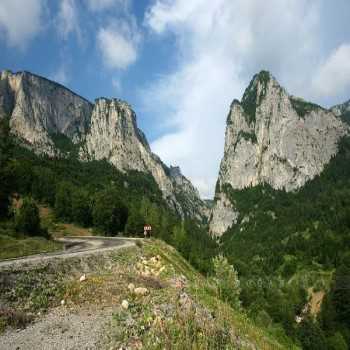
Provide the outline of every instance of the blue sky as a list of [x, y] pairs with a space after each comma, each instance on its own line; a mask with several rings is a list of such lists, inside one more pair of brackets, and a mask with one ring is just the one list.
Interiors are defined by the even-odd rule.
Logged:
[[184, 174], [192, 180], [204, 197], [212, 196], [223, 150], [226, 117], [231, 101], [235, 98], [239, 99], [254, 73], [267, 68], [292, 93], [326, 106], [350, 99], [350, 1], [346, 0], [214, 0], [0, 0], [0, 69], [27, 70], [58, 81], [92, 101], [98, 96], [117, 97], [127, 100], [136, 111], [140, 128], [145, 132], [153, 150], [168, 164], [180, 165]]

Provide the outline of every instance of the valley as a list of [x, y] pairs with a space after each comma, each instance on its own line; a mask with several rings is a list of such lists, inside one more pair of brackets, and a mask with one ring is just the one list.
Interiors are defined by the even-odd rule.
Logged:
[[[98, 98], [93, 104], [59, 84], [30, 73], [5, 71], [1, 73], [0, 96], [0, 200], [0, 287], [0, 343], [7, 348], [55, 349], [62, 338], [66, 348], [119, 349], [301, 349], [346, 350], [350, 341], [349, 324], [349, 287], [343, 285], [350, 270], [350, 206], [349, 197], [350, 175], [349, 102], [327, 109], [289, 94], [268, 71], [261, 71], [253, 77], [241, 100], [232, 100], [227, 120], [224, 150], [213, 200], [202, 200], [197, 190], [176, 166], [167, 166], [152, 152], [145, 135], [137, 126], [136, 115], [129, 104], [118, 99]], [[152, 238], [142, 240], [144, 224], [152, 226]], [[16, 260], [4, 260], [28, 255], [34, 256]], [[71, 247], [62, 252], [65, 244]]]

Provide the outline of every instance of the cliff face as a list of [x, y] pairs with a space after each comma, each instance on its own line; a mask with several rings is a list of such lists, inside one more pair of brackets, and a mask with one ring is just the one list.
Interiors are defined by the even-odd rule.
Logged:
[[7, 71], [2, 71], [0, 77], [0, 117], [9, 116], [11, 129], [16, 136], [26, 142], [36, 152], [51, 155], [55, 154], [56, 150], [51, 135], [54, 134], [62, 134], [68, 137], [75, 143], [79, 143], [87, 132], [89, 125], [91, 112], [93, 107], [91, 103], [77, 95], [60, 85], [27, 72], [22, 72], [14, 74]]
[[[296, 190], [322, 172], [325, 166], [336, 153], [338, 141], [348, 132], [348, 128], [334, 112], [290, 95], [278, 83], [270, 73], [263, 71], [255, 76], [246, 90], [241, 101], [233, 100], [227, 120], [224, 155], [221, 162], [216, 194], [216, 204], [212, 210], [210, 228], [213, 234], [220, 235], [226, 231], [234, 222], [239, 214], [235, 212], [234, 205], [227, 205], [227, 199], [223, 194], [225, 185], [238, 190], [263, 183], [268, 184], [275, 189], [283, 189], [287, 191]], [[232, 212], [228, 215], [227, 210]]]
[[345, 122], [349, 124], [350, 124], [350, 100], [342, 104], [337, 105], [331, 108], [331, 110], [335, 115], [339, 117]]
[[145, 136], [137, 127], [135, 113], [127, 103], [121, 100], [100, 98], [102, 99], [97, 99], [92, 113], [90, 130], [86, 137], [86, 141], [82, 147], [80, 153], [82, 159], [106, 159], [120, 170], [126, 171], [131, 169], [152, 174], [169, 205], [181, 215], [184, 216], [194, 217], [201, 220], [205, 214], [204, 205], [193, 185], [182, 175], [179, 169], [176, 173], [171, 168], [169, 169], [156, 155], [152, 153]]
[[100, 98], [93, 104], [60, 85], [45, 79], [26, 72], [13, 74], [7, 71], [2, 71], [0, 78], [0, 117], [9, 116], [12, 132], [28, 147], [32, 149], [37, 153], [44, 153], [51, 156], [60, 154], [60, 150], [55, 147], [55, 136], [67, 138], [79, 148], [79, 157], [84, 161], [106, 159], [121, 171], [136, 170], [151, 174], [154, 178], [162, 192], [164, 198], [170, 206], [183, 217], [193, 217], [201, 219], [205, 216], [205, 206], [190, 182], [180, 174], [173, 176], [171, 172], [156, 155], [152, 153], [145, 136], [137, 127], [135, 113], [127, 103], [120, 100]]

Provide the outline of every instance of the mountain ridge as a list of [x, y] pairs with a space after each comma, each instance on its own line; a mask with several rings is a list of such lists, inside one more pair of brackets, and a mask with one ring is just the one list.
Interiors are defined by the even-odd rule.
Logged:
[[[43, 153], [52, 156], [67, 156], [56, 147], [55, 136], [67, 139], [78, 151], [79, 158], [84, 161], [105, 159], [123, 172], [130, 170], [135, 170], [152, 174], [163, 194], [164, 198], [170, 207], [176, 211], [181, 217], [192, 217], [200, 221], [205, 220], [206, 212], [205, 204], [199, 197], [195, 199], [196, 207], [192, 205], [193, 200], [198, 194], [192, 184], [184, 189], [179, 188], [179, 184], [169, 174], [168, 167], [151, 150], [145, 135], [138, 127], [135, 113], [127, 102], [116, 98], [108, 99], [104, 97], [96, 98], [94, 104], [63, 86], [46, 78], [25, 71], [14, 73], [6, 70], [0, 73], [0, 117], [9, 116], [11, 132], [27, 146], [39, 154]], [[175, 192], [182, 194], [182, 204], [176, 197]]]
[[238, 216], [233, 204], [228, 200], [225, 193], [225, 186], [230, 186], [234, 191], [263, 184], [267, 184], [276, 189], [283, 189], [287, 191], [295, 191], [302, 187], [305, 183], [321, 173], [326, 165], [337, 152], [339, 140], [349, 132], [349, 127], [333, 112], [315, 104], [290, 95], [269, 72], [263, 71], [254, 76], [244, 93], [241, 101], [233, 100], [227, 119], [224, 155], [221, 162], [218, 180], [215, 193], [216, 203], [211, 213], [210, 230], [214, 235], [221, 235], [237, 220]]

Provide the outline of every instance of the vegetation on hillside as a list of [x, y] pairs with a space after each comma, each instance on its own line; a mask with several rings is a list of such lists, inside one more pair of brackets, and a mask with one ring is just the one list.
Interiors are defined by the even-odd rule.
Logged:
[[[342, 294], [335, 285], [348, 280], [345, 272], [349, 265], [350, 251], [350, 138], [344, 138], [341, 143], [338, 154], [318, 177], [308, 183], [299, 191], [290, 193], [274, 190], [267, 185], [236, 191], [227, 186], [225, 189], [240, 213], [239, 222], [222, 237], [221, 244], [226, 256], [238, 271], [242, 289], [241, 296], [243, 306], [249, 310], [249, 314], [257, 320], [262, 319], [264, 323], [282, 327], [287, 335], [303, 344], [305, 349], [321, 349], [315, 345], [306, 345], [302, 343], [314, 333], [315, 338], [323, 339], [327, 349], [327, 344], [341, 337], [350, 346], [349, 325], [349, 285]], [[322, 311], [321, 322], [306, 319], [304, 309], [312, 291], [322, 290], [328, 293]], [[305, 320], [299, 326], [296, 320], [297, 316]], [[334, 277], [332, 282], [332, 275], [335, 270]]]
[[306, 101], [301, 98], [293, 97], [293, 95], [290, 99], [291, 103], [293, 107], [301, 118], [305, 118], [305, 115], [310, 113], [314, 110], [319, 110], [319, 109], [323, 110], [324, 108], [316, 104], [309, 102]]
[[[143, 225], [148, 224], [152, 225], [152, 235], [162, 239], [178, 248], [181, 253], [197, 268], [204, 273], [212, 269], [211, 259], [216, 253], [217, 247], [215, 241], [211, 239], [204, 228], [199, 226], [197, 222], [189, 220], [182, 221], [167, 205], [157, 184], [151, 175], [135, 171], [130, 171], [124, 174], [119, 171], [105, 160], [84, 162], [78, 160], [71, 146], [63, 136], [57, 135], [55, 142], [67, 156], [51, 158], [44, 156], [39, 156], [17, 144], [9, 132], [8, 121], [3, 119], [1, 129], [0, 160], [6, 165], [0, 168], [0, 177], [4, 179], [0, 184], [0, 194], [5, 200], [1, 202], [4, 207], [0, 216], [6, 221], [6, 228], [12, 222], [22, 234], [29, 236], [45, 236], [45, 231], [41, 227], [37, 215], [36, 203], [49, 206], [53, 208], [57, 220], [68, 223], [75, 223], [84, 227], [92, 227], [95, 234], [111, 236], [121, 234], [132, 236], [143, 236]], [[20, 197], [26, 197], [23, 208], [14, 215], [11, 205], [11, 197], [15, 194]], [[7, 230], [7, 235], [15, 238], [14, 230]], [[32, 215], [25, 215], [31, 211]]]
[[[276, 341], [267, 331], [256, 326], [236, 307], [225, 302], [219, 285], [227, 285], [227, 274], [231, 275], [232, 270], [222, 258], [216, 260], [217, 271], [212, 278], [207, 278], [199, 273], [174, 249], [160, 240], [151, 239], [135, 247], [88, 257], [83, 261], [79, 258], [51, 261], [30, 266], [24, 271], [8, 271], [8, 284], [0, 284], [0, 294], [4, 308], [0, 310], [0, 332], [7, 326], [22, 327], [28, 322], [37, 317], [38, 312], [43, 313], [53, 307], [62, 312], [78, 314], [83, 310], [104, 310], [104, 328], [99, 340], [100, 348], [161, 349], [219, 349], [259, 349], [272, 350], [295, 349], [291, 343], [283, 343]], [[78, 281], [83, 269], [87, 278], [82, 282]], [[67, 324], [65, 335], [69, 332], [70, 324]], [[236, 277], [231, 280], [236, 284]], [[113, 310], [112, 317], [109, 310]]]

